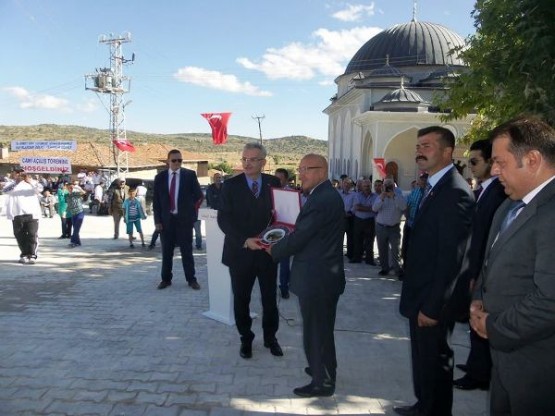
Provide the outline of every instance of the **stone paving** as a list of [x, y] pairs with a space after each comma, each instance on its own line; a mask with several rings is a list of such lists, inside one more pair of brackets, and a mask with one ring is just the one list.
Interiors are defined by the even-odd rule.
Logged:
[[[156, 290], [160, 271], [160, 250], [129, 249], [126, 239], [112, 240], [111, 217], [86, 216], [82, 231], [83, 247], [67, 249], [68, 240], [59, 240], [60, 230], [59, 218], [41, 220], [39, 231], [41, 245], [37, 265], [17, 264], [19, 254], [9, 221], [0, 216], [0, 416], [39, 415], [181, 416], [306, 415], [348, 415], [393, 414], [392, 405], [414, 402], [411, 384], [407, 323], [397, 312], [401, 284], [393, 278], [378, 278], [377, 268], [364, 265], [346, 265], [348, 284], [337, 313], [336, 338], [339, 365], [336, 393], [332, 398], [303, 399], [292, 395], [292, 389], [309, 381], [302, 369], [306, 366], [302, 349], [300, 315], [295, 297], [280, 301], [281, 322], [278, 338], [285, 352], [285, 357], [274, 357], [262, 346], [260, 319], [255, 320], [254, 356], [250, 361], [239, 358], [239, 340], [235, 328], [209, 319], [201, 314], [209, 308], [205, 251], [194, 251], [198, 278], [203, 290], [194, 292], [186, 285], [180, 263], [176, 261], [174, 284], [164, 291]], [[486, 393], [455, 391], [454, 416], [486, 415]], [[453, 337], [457, 363], [464, 362], [468, 351], [466, 327], [458, 324]], [[254, 312], [261, 313], [257, 288], [252, 304]], [[153, 229], [150, 219], [143, 223], [148, 239]]]

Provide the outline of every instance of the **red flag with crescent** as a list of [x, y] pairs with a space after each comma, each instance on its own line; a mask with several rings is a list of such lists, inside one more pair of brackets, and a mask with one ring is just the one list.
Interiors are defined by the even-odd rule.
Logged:
[[130, 141], [126, 138], [113, 138], [112, 142], [120, 151], [127, 152], [135, 152], [135, 148]]
[[385, 163], [385, 159], [383, 158], [374, 158], [373, 160], [374, 164], [380, 175], [382, 179], [386, 177]]
[[210, 125], [212, 132], [213, 143], [217, 145], [226, 143], [227, 137], [227, 124], [230, 117], [232, 113], [203, 113], [200, 115], [207, 120]]

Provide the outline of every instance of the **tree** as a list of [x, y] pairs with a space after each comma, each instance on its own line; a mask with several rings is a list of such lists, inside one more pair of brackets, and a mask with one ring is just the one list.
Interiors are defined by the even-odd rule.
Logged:
[[484, 138], [492, 127], [521, 113], [534, 113], [544, 117], [546, 121], [555, 126], [555, 8], [552, 0], [477, 0], [472, 16], [475, 21], [476, 33], [468, 38], [468, 47], [457, 51], [469, 66], [469, 70], [458, 77], [451, 85], [448, 95], [440, 105], [441, 109], [450, 109], [450, 113], [443, 117], [447, 120], [463, 117], [476, 112], [476, 117], [467, 138], [471, 141], [480, 138]]

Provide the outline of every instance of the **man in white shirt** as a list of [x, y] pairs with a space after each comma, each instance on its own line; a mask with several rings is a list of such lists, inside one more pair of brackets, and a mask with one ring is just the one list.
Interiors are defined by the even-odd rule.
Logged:
[[11, 176], [12, 181], [4, 185], [2, 191], [7, 194], [6, 207], [6, 218], [12, 221], [14, 234], [21, 252], [19, 262], [23, 264], [34, 264], [37, 258], [38, 240], [38, 231], [39, 219], [41, 216], [41, 209], [38, 197], [39, 193], [37, 183], [32, 180], [30, 175], [24, 173], [22, 168], [17, 167], [13, 169]]

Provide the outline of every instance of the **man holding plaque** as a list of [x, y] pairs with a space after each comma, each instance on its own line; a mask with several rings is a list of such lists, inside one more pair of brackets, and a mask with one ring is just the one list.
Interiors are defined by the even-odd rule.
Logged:
[[294, 231], [266, 249], [276, 261], [293, 255], [290, 286], [290, 291], [298, 296], [303, 322], [303, 344], [308, 363], [305, 371], [313, 380], [307, 385], [294, 389], [294, 394], [303, 397], [332, 396], [335, 391], [336, 369], [337, 365], [335, 348], [334, 331], [337, 303], [345, 287], [344, 264], [343, 265], [344, 204], [341, 197], [328, 179], [328, 167], [326, 159], [320, 155], [308, 154], [300, 162], [298, 171], [303, 191], [307, 198], [297, 218]]
[[249, 143], [244, 146], [241, 159], [243, 173], [226, 180], [221, 192], [217, 223], [225, 235], [222, 259], [222, 263], [229, 267], [233, 295], [235, 322], [241, 338], [240, 356], [245, 359], [252, 358], [252, 343], [255, 336], [251, 329], [252, 323], [249, 306], [254, 282], [258, 277], [263, 311], [262, 323], [264, 338], [264, 345], [275, 356], [282, 356], [283, 352], [276, 338], [279, 322], [279, 316], [276, 299], [277, 283], [277, 266], [259, 243], [258, 236], [272, 223], [272, 208], [271, 187], [280, 188], [280, 182], [275, 176], [263, 174], [262, 170], [266, 163], [266, 149], [260, 143]]

